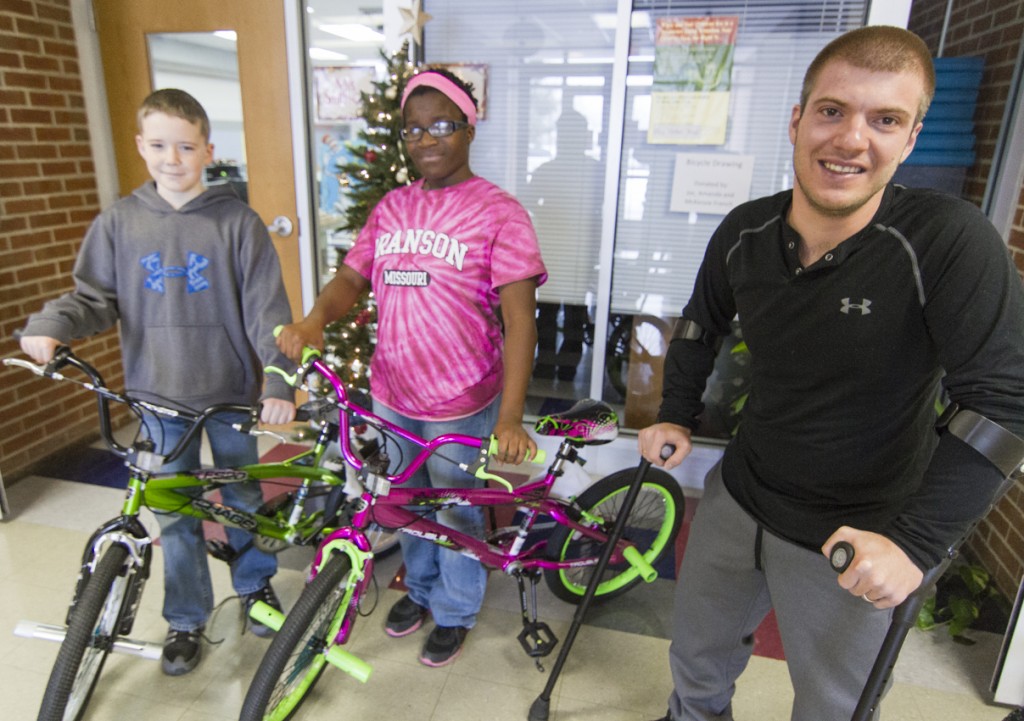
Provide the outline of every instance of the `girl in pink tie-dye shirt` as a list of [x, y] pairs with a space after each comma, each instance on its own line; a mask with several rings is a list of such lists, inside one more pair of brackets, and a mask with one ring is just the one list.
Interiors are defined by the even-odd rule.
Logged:
[[[306, 319], [284, 328], [277, 343], [290, 357], [298, 358], [302, 345], [323, 346], [322, 327], [346, 314], [362, 292], [372, 287], [378, 304], [378, 340], [371, 364], [371, 388], [376, 413], [421, 436], [431, 438], [447, 433], [497, 437], [499, 460], [518, 464], [537, 449], [522, 425], [525, 397], [537, 341], [535, 291], [547, 279], [536, 236], [525, 209], [511, 196], [469, 170], [469, 148], [476, 131], [476, 103], [470, 87], [446, 71], [428, 70], [411, 78], [403, 95], [403, 140], [423, 179], [389, 192], [374, 209], [339, 272], [324, 289]], [[391, 636], [404, 636], [418, 629], [429, 613], [437, 624], [421, 648], [420, 661], [429, 666], [443, 666], [456, 658], [482, 604], [487, 573], [477, 561], [421, 539], [401, 535], [408, 593], [390, 610], [384, 630]], [[409, 483], [445, 487], [478, 485], [478, 481], [443, 459], [434, 458]], [[441, 522], [479, 536], [484, 532], [483, 510], [463, 507], [438, 512]], [[444, 455], [459, 462], [471, 462], [475, 454], [467, 448], [463, 458], [447, 448]], [[389, 453], [393, 459], [411, 459], [415, 450], [407, 447]]]

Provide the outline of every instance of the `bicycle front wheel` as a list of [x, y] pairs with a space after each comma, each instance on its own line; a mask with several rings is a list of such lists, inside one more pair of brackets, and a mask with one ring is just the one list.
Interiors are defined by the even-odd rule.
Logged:
[[347, 608], [344, 604], [351, 567], [351, 560], [345, 553], [336, 553], [305, 588], [269, 647], [252, 681], [243, 704], [239, 721], [283, 721], [292, 718], [320, 677], [326, 664], [325, 654], [330, 640], [336, 635], [344, 619]]
[[[627, 520], [622, 539], [635, 545], [649, 564], [654, 565], [669, 551], [678, 532], [683, 518], [685, 501], [680, 487], [674, 478], [660, 469], [650, 468]], [[587, 514], [600, 520], [600, 528], [608, 534], [612, 530], [637, 471], [625, 468], [598, 481], [579, 496], [577, 503]], [[548, 543], [558, 561], [565, 561], [600, 557], [605, 544], [562, 526], [555, 528]], [[563, 600], [573, 603], [581, 602], [596, 567], [591, 566], [545, 570], [545, 580], [554, 594]], [[640, 581], [639, 571], [624, 560], [619, 563], [608, 563], [595, 593], [595, 599], [610, 599], [626, 592]]]
[[106, 659], [114, 642], [130, 578], [127, 568], [128, 551], [124, 546], [115, 544], [106, 550], [84, 588], [70, 618], [66, 634], [50, 676], [38, 717], [38, 721], [77, 721], [82, 718]]

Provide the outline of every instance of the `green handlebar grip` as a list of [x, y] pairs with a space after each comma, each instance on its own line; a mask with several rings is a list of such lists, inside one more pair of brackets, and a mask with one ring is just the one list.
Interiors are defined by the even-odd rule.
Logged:
[[366, 662], [339, 646], [332, 646], [325, 657], [328, 662], [363, 683], [367, 682], [372, 672], [372, 667]]
[[624, 550], [623, 555], [628, 562], [636, 569], [643, 580], [650, 583], [657, 579], [658, 573], [646, 560], [635, 546], [629, 546]]
[[255, 621], [271, 629], [276, 632], [280, 630], [285, 618], [284, 614], [263, 601], [257, 601], [252, 607], [249, 612], [249, 616]]
[[[533, 457], [525, 459], [530, 463], [541, 464], [545, 463], [546, 459], [546, 452], [543, 450], [538, 448]], [[498, 445], [498, 439], [492, 435], [489, 440], [489, 444], [487, 453], [492, 456], [497, 453]]]
[[278, 324], [273, 330], [273, 335], [276, 339], [278, 337], [283, 329], [283, 324]]

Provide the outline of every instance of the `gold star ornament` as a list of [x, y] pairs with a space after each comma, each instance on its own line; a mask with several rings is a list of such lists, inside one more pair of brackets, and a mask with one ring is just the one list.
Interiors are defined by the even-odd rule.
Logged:
[[433, 16], [423, 11], [422, 6], [422, 0], [413, 0], [409, 8], [399, 8], [405, 24], [401, 30], [401, 34], [411, 33], [416, 44], [422, 46], [422, 39], [423, 29], [426, 23], [433, 19]]

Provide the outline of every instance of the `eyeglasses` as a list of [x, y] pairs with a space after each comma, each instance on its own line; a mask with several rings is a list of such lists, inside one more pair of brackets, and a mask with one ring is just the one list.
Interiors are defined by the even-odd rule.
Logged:
[[401, 129], [400, 133], [402, 138], [407, 141], [418, 142], [422, 137], [424, 132], [427, 132], [431, 137], [436, 138], [448, 137], [461, 128], [468, 127], [470, 123], [458, 121], [438, 120], [426, 128], [415, 126]]

